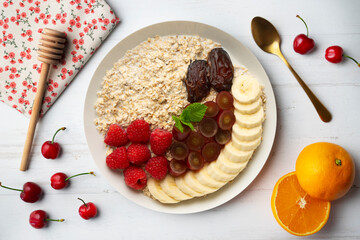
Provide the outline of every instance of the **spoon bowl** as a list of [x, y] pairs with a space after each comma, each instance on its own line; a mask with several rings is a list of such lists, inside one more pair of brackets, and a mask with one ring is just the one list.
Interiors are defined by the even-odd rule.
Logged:
[[331, 114], [321, 102], [314, 94], [306, 84], [295, 71], [283, 55], [280, 49], [280, 45], [281, 39], [279, 34], [275, 27], [271, 23], [265, 19], [260, 17], [253, 17], [251, 24], [251, 29], [253, 37], [256, 43], [263, 51], [276, 55], [284, 62], [295, 77], [311, 101], [315, 108], [322, 121], [327, 122], [331, 121], [332, 117]]
[[253, 37], [257, 45], [264, 51], [273, 54], [274, 50], [276, 48], [280, 50], [280, 44], [281, 40], [279, 35], [275, 27], [269, 22], [265, 19], [260, 17], [254, 17], [251, 23], [251, 29]]

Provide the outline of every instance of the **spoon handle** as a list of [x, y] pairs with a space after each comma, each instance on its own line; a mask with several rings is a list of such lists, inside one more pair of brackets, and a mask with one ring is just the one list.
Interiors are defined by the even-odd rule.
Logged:
[[330, 112], [327, 109], [321, 102], [314, 94], [306, 84], [295, 71], [282, 54], [281, 51], [278, 55], [283, 62], [285, 63], [297, 80], [307, 95], [309, 97], [315, 108], [322, 121], [326, 122], [330, 122], [332, 118], [332, 116]]

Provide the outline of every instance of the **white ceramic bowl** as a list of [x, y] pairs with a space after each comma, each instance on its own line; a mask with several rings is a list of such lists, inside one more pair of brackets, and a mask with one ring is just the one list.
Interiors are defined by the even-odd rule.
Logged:
[[[225, 203], [239, 194], [252, 182], [259, 173], [264, 165], [270, 153], [275, 136], [277, 116], [275, 99], [272, 87], [268, 77], [260, 63], [254, 55], [240, 42], [230, 35], [214, 27], [204, 24], [186, 21], [172, 21], [152, 25], [139, 30], [131, 34], [118, 43], [104, 58], [99, 65], [94, 74], [89, 85], [86, 97], [84, 109], [84, 125], [85, 133], [89, 149], [100, 171], [115, 189], [125, 197], [141, 206], [161, 212], [182, 214], [198, 212], [210, 209]], [[228, 184], [216, 192], [205, 197], [197, 198], [186, 201], [173, 205], [165, 205], [158, 202], [147, 197], [140, 192], [134, 191], [125, 185], [122, 174], [110, 170], [106, 165], [105, 160], [106, 156], [105, 151], [105, 146], [102, 135], [98, 133], [93, 121], [96, 117], [96, 113], [94, 107], [97, 97], [96, 93], [100, 90], [103, 77], [107, 70], [111, 69], [116, 61], [124, 55], [127, 50], [131, 49], [148, 38], [158, 35], [162, 36], [167, 35], [183, 35], [198, 35], [202, 37], [208, 38], [220, 43], [229, 54], [234, 64], [239, 64], [243, 65], [257, 78], [260, 83], [264, 85], [264, 90], [267, 98], [266, 105], [266, 119], [264, 123], [263, 140], [250, 161], [246, 169], [230, 184]]]

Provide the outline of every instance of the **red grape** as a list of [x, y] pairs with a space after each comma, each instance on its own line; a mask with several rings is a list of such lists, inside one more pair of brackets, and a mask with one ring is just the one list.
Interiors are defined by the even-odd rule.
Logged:
[[216, 121], [212, 118], [204, 118], [200, 121], [199, 126], [199, 130], [202, 135], [207, 138], [208, 138], [214, 137], [218, 130], [218, 126]]
[[188, 126], [184, 125], [183, 126], [183, 133], [181, 133], [179, 129], [174, 125], [172, 132], [174, 139], [178, 141], [184, 141], [189, 135], [191, 131], [191, 130]]
[[216, 135], [215, 136], [215, 140], [218, 144], [223, 145], [224, 145], [230, 141], [231, 137], [231, 131], [229, 130], [225, 130], [219, 129]]
[[174, 142], [171, 147], [170, 150], [170, 152], [173, 158], [177, 160], [184, 160], [187, 156], [189, 152], [189, 150], [185, 143], [181, 142]]
[[169, 168], [169, 174], [174, 177], [177, 177], [183, 174], [187, 171], [187, 167], [185, 161], [173, 159], [170, 161]]
[[186, 163], [187, 167], [191, 170], [197, 170], [201, 169], [204, 165], [204, 159], [200, 153], [195, 151], [191, 151], [193, 152], [190, 152], [186, 161]]
[[204, 105], [208, 106], [207, 107], [207, 111], [206, 109], [205, 116], [208, 117], [214, 117], [218, 114], [219, 110], [219, 108], [217, 104], [213, 101], [209, 101], [204, 103]]
[[209, 162], [212, 161], [216, 160], [219, 154], [220, 154], [221, 146], [218, 144], [214, 142], [210, 142], [206, 144], [205, 144], [203, 148], [202, 149], [202, 155], [205, 161]]
[[217, 119], [218, 125], [221, 129], [226, 130], [230, 130], [234, 124], [236, 119], [235, 120], [235, 116], [233, 112], [234, 111], [228, 110], [224, 110], [219, 114]]
[[233, 97], [230, 92], [226, 91], [221, 91], [221, 92], [217, 94], [216, 98], [216, 102], [220, 109], [225, 110], [227, 110], [233, 108], [233, 101], [234, 101]]
[[186, 145], [188, 146], [190, 150], [193, 150], [200, 151], [205, 142], [205, 140], [203, 136], [200, 133], [192, 131], [186, 141]]

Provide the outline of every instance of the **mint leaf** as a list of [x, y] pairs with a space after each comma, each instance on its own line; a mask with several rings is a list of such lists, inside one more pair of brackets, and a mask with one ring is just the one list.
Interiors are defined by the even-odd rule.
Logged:
[[190, 122], [190, 109], [186, 108], [185, 108], [181, 114], [180, 117], [181, 122]]
[[183, 124], [189, 127], [190, 127], [191, 130], [194, 131], [194, 127], [191, 122], [187, 122], [181, 121], [182, 123]]
[[191, 130], [194, 131], [194, 127], [192, 123], [190, 122], [200, 122], [203, 118], [207, 109], [207, 106], [203, 104], [199, 103], [192, 103], [184, 109], [180, 116], [181, 117], [173, 116], [172, 117], [175, 122], [175, 125], [179, 130], [182, 134], [183, 132], [183, 128], [182, 124], [186, 125], [186, 126], [190, 127]]
[[200, 122], [203, 118], [207, 109], [207, 106], [203, 104], [199, 103], [192, 103], [186, 109], [184, 109], [188, 111], [188, 115], [190, 122]]
[[182, 133], [183, 133], [183, 127], [181, 123], [181, 120], [177, 117], [176, 116], [172, 116], [172, 117], [175, 122], [175, 127], [179, 129], [178, 130]]

